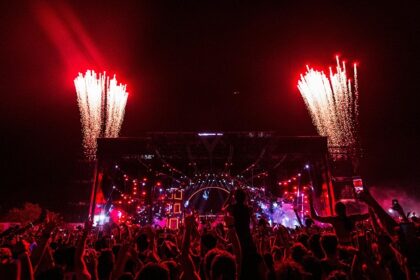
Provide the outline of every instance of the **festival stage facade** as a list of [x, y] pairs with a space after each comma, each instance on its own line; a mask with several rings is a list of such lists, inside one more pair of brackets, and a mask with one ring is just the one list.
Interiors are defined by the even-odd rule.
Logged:
[[92, 208], [98, 223], [108, 219], [120, 222], [127, 222], [144, 224], [151, 223], [176, 229], [184, 214], [193, 211], [198, 213], [205, 220], [216, 221], [224, 202], [233, 188], [242, 188], [247, 191], [250, 203], [258, 217], [263, 217], [273, 224], [280, 223], [291, 227], [296, 224], [295, 210], [302, 217], [309, 213], [307, 193], [313, 187], [318, 203], [317, 208], [320, 212], [330, 216], [334, 199], [326, 137], [284, 137], [275, 132], [257, 132], [155, 132], [147, 133], [135, 138], [99, 138], [95, 176], [92, 197], [96, 204], [92, 203]]

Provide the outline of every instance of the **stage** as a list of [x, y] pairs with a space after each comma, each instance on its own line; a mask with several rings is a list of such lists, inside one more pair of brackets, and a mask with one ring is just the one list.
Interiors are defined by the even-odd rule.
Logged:
[[[258, 131], [248, 132], [148, 132], [134, 138], [99, 138], [94, 183], [92, 194], [92, 210], [97, 217], [109, 217], [114, 221], [146, 224], [151, 222], [173, 228], [178, 226], [179, 222], [185, 213], [194, 212], [207, 217], [220, 214], [220, 210], [230, 191], [236, 188], [242, 188], [247, 191], [249, 198], [248, 203], [255, 209], [257, 218], [262, 216], [271, 223], [286, 223], [285, 216], [289, 220], [294, 218], [290, 211], [295, 207], [303, 218], [308, 212], [307, 189], [314, 188], [318, 203], [317, 208], [326, 215], [330, 214], [334, 199], [329, 169], [328, 159], [327, 138], [318, 136], [304, 137], [284, 137], [275, 132]], [[295, 225], [292, 220], [287, 225]]]

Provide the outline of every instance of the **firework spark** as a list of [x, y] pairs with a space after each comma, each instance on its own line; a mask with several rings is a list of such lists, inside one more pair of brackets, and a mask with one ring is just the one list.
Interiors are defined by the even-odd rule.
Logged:
[[96, 154], [97, 144], [96, 139], [100, 137], [118, 137], [123, 121], [128, 94], [125, 85], [118, 84], [115, 75], [111, 80], [105, 73], [97, 75], [94, 71], [88, 70], [85, 75], [79, 73], [74, 82], [76, 90], [78, 105], [80, 110], [83, 136], [83, 141], [84, 153], [88, 159], [94, 159]]
[[330, 66], [329, 73], [329, 77], [322, 71], [315, 70], [307, 66], [307, 72], [301, 76], [298, 84], [298, 88], [301, 94], [319, 134], [328, 137], [329, 146], [336, 148], [340, 147], [354, 149], [358, 148], [358, 119], [359, 115], [358, 100], [358, 94], [357, 69], [355, 63], [353, 68], [354, 83], [346, 76], [348, 75], [345, 62], [341, 62], [337, 56], [335, 72]]

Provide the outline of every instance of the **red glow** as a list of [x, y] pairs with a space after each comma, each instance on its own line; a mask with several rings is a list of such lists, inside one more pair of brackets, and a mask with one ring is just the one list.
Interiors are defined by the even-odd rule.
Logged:
[[102, 55], [85, 29], [83, 25], [70, 6], [61, 1], [57, 2], [37, 1], [34, 8], [38, 22], [48, 38], [57, 50], [61, 58], [63, 64], [66, 70], [65, 78], [69, 85], [73, 86], [72, 82], [75, 76], [79, 72], [83, 72], [87, 69], [92, 69], [99, 68], [101, 72], [104, 66], [104, 60]]

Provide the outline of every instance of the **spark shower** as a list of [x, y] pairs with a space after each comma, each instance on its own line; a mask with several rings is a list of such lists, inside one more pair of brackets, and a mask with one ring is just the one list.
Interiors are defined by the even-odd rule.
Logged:
[[75, 79], [74, 82], [76, 90], [78, 104], [80, 112], [83, 136], [83, 146], [85, 155], [89, 160], [94, 160], [96, 156], [97, 143], [96, 138], [103, 137], [109, 138], [118, 137], [123, 121], [128, 94], [126, 90], [126, 85], [118, 84], [115, 75], [111, 80], [105, 73], [97, 75], [94, 71], [88, 70], [84, 76], [81, 72]]
[[359, 114], [359, 96], [356, 64], [353, 65], [353, 82], [348, 76], [345, 62], [341, 62], [337, 56], [335, 69], [329, 68], [329, 77], [322, 71], [315, 70], [307, 65], [307, 72], [301, 75], [298, 84], [298, 88], [309, 111], [313, 122], [321, 136], [327, 136], [330, 149], [338, 150], [342, 152], [346, 150], [355, 151], [359, 148], [358, 124]]

